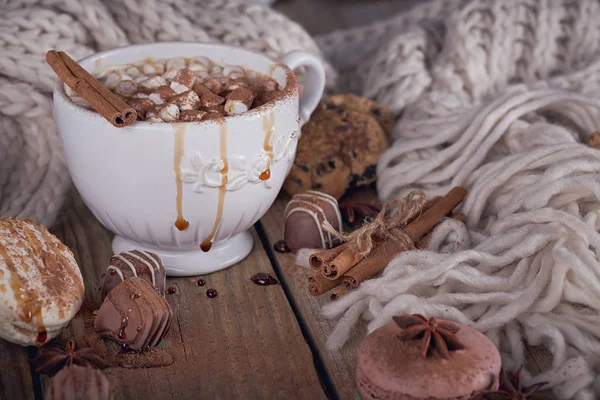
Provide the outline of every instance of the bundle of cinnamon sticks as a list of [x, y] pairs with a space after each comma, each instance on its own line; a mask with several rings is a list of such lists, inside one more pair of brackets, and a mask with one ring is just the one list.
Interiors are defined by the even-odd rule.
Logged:
[[[463, 187], [454, 187], [446, 196], [435, 198], [428, 202], [417, 203], [418, 215], [411, 214], [405, 224], [393, 225], [398, 220], [397, 216], [379, 215], [376, 220], [366, 223], [357, 234], [352, 237], [345, 243], [335, 248], [318, 252], [311, 255], [309, 261], [310, 266], [314, 273], [308, 277], [308, 290], [311, 295], [317, 296], [334, 289], [331, 295], [332, 301], [344, 295], [348, 290], [358, 287], [362, 282], [375, 276], [383, 271], [390, 261], [401, 252], [417, 248], [426, 248], [433, 228], [446, 217], [467, 221], [463, 214], [452, 215], [453, 209], [461, 203], [467, 192]], [[364, 241], [363, 233], [370, 235], [368, 252], [356, 245], [358, 241]], [[406, 199], [415, 194], [415, 190]], [[396, 210], [398, 214], [404, 210]], [[385, 205], [381, 213], [385, 212]], [[383, 230], [378, 229], [381, 225]]]

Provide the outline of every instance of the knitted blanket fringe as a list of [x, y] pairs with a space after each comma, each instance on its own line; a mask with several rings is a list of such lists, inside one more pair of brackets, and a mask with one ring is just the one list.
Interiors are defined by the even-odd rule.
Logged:
[[510, 2], [487, 0], [454, 1], [432, 0], [384, 22], [316, 38], [319, 44], [343, 78], [342, 85], [352, 81], [352, 89], [384, 103], [401, 117], [394, 131], [395, 142], [379, 159], [377, 189], [382, 202], [418, 187], [434, 197], [457, 185], [465, 186], [470, 192], [459, 210], [467, 216], [467, 226], [449, 219], [437, 227], [429, 250], [405, 252], [392, 261], [380, 277], [363, 283], [358, 289], [324, 307], [325, 316], [339, 320], [327, 343], [332, 351], [341, 348], [353, 332], [360, 317], [368, 321], [369, 332], [389, 322], [394, 314], [416, 313], [459, 321], [487, 334], [500, 349], [505, 369], [514, 370], [526, 362], [525, 342], [532, 346], [544, 345], [552, 356], [552, 368], [539, 375], [527, 370], [524, 375], [526, 384], [546, 381], [559, 399], [600, 399], [600, 152], [585, 145], [587, 138], [600, 127], [600, 5], [594, 0], [515, 0]]

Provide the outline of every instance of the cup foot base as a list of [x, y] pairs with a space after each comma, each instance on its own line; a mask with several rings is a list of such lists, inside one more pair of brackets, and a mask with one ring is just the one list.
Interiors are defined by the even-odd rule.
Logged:
[[139, 250], [143, 250], [152, 252], [160, 256], [165, 267], [168, 276], [187, 276], [207, 274], [221, 270], [239, 262], [249, 255], [252, 249], [254, 240], [251, 233], [245, 231], [229, 239], [214, 246], [207, 252], [200, 250], [183, 250], [179, 251], [167, 250], [146, 246], [120, 236], [115, 236], [112, 243], [112, 249], [115, 255], [124, 251]]

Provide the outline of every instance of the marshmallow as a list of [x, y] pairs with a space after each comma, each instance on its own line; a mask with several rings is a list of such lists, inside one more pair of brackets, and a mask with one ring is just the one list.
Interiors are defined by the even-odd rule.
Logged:
[[196, 92], [189, 90], [189, 91], [178, 94], [168, 99], [169, 104], [175, 104], [181, 111], [188, 110], [193, 110], [198, 108], [200, 101], [200, 99]]
[[223, 75], [223, 67], [219, 65], [215, 65], [211, 68], [210, 73], [210, 75], [214, 77], [222, 77]]
[[185, 122], [199, 122], [203, 120], [207, 113], [207, 112], [200, 110], [185, 110], [180, 112], [180, 121]]
[[150, 99], [146, 98], [132, 98], [127, 102], [138, 114], [138, 119], [143, 119], [146, 115], [146, 113], [154, 107], [154, 103]]
[[25, 346], [40, 346], [58, 335], [63, 327], [76, 315], [83, 301], [84, 291], [83, 280], [77, 264], [71, 251], [44, 227], [36, 225], [33, 222], [10, 218], [0, 218], [0, 337], [8, 341]]
[[141, 92], [137, 92], [131, 96], [131, 98], [136, 99], [148, 99], [149, 97], [150, 96], [146, 93]]
[[159, 76], [152, 76], [154, 77], [147, 78], [138, 83], [139, 86], [144, 89], [156, 89], [162, 86], [165, 86], [167, 82], [166, 81], [163, 77]]
[[238, 66], [227, 66], [223, 68], [223, 75], [232, 79], [237, 79], [245, 77], [246, 74], [242, 68]]
[[168, 86], [162, 86], [149, 95], [149, 99], [153, 102], [158, 105], [163, 104], [170, 98], [175, 95], [176, 95], [176, 93], [173, 89]]
[[254, 100], [254, 96], [252, 92], [246, 88], [242, 87], [239, 87], [227, 95], [227, 96], [224, 108], [225, 108], [225, 112], [229, 115], [235, 115], [243, 113], [250, 109]]
[[165, 122], [171, 122], [176, 121], [179, 117], [180, 112], [178, 107], [174, 104], [165, 104], [156, 107], [153, 114], [161, 119]]
[[136, 78], [141, 76], [142, 74], [138, 67], [132, 66], [130, 67], [128, 67], [125, 71], [126, 74], [133, 78]]
[[110, 89], [115, 89], [120, 82], [124, 80], [132, 80], [132, 77], [119, 71], [115, 70], [110, 72], [107, 76], [105, 83], [106, 87]]
[[212, 78], [213, 79], [209, 79], [203, 83], [204, 86], [213, 93], [217, 95], [223, 91], [224, 86], [220, 79]]
[[204, 107], [212, 107], [220, 105], [224, 103], [225, 99], [222, 97], [215, 94], [202, 84], [196, 83], [193, 89], [197, 93], [201, 100], [200, 105]]
[[164, 73], [165, 69], [165, 65], [159, 61], [150, 59], [149, 60], [145, 60], [141, 66], [141, 69], [143, 73], [147, 75], [156, 74], [160, 74]]
[[171, 88], [178, 94], [182, 93], [189, 90], [193, 88], [196, 78], [196, 74], [192, 71], [188, 69], [182, 69], [177, 72], [171, 83]]
[[122, 80], [122, 81], [118, 83], [114, 90], [115, 92], [116, 93], [122, 96], [129, 97], [133, 95], [137, 90], [137, 84], [135, 83], [131, 80]]
[[174, 70], [179, 70], [185, 68], [186, 68], [186, 59], [182, 57], [175, 57], [167, 60], [166, 65], [167, 70], [176, 69]]
[[148, 79], [148, 77], [144, 75], [142, 75], [133, 79], [133, 82], [139, 85], [142, 82]]
[[171, 81], [176, 75], [179, 70], [176, 68], [169, 68], [171, 69], [167, 69], [167, 71], [161, 76], [164, 78], [168, 81]]
[[189, 60], [187, 68], [197, 73], [200, 72], [207, 72], [207, 73], [211, 70], [212, 66], [212, 61], [206, 57], [202, 56], [192, 59]]

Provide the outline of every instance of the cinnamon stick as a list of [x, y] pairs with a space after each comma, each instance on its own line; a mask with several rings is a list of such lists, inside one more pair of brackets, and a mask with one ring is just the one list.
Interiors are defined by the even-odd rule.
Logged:
[[87, 101], [96, 111], [110, 122], [116, 127], [122, 127], [132, 124], [137, 118], [137, 114], [135, 110], [120, 99], [64, 52], [58, 52], [54, 50], [49, 50], [46, 55], [46, 61], [62, 81], [66, 84], [81, 97]]
[[[351, 249], [344, 249], [344, 251], [333, 259], [329, 261], [325, 261], [322, 265], [321, 270], [322, 274], [328, 279], [334, 280], [345, 274], [365, 258]], [[440, 195], [426, 202], [422, 212], [426, 211], [432, 207], [442, 199]], [[375, 240], [375, 246], [379, 245], [380, 241]]]
[[344, 274], [358, 263], [365, 258], [360, 253], [348, 247], [346, 247], [339, 255], [329, 262], [324, 263], [321, 272], [324, 277], [331, 280], [335, 280]]
[[[351, 288], [356, 288], [364, 281], [383, 271], [387, 265], [399, 252], [407, 250], [404, 246], [403, 242], [395, 239], [391, 239], [384, 242], [372, 250], [369, 256], [358, 263], [351, 269], [347, 272], [343, 278], [343, 285]], [[412, 242], [416, 243], [439, 223], [447, 214], [451, 213], [454, 208], [461, 203], [466, 195], [466, 190], [462, 187], [455, 187], [432, 207], [422, 213], [420, 217], [403, 228], [402, 232], [408, 236]]]
[[332, 249], [324, 250], [325, 251], [320, 251], [311, 255], [309, 259], [309, 264], [311, 268], [316, 271], [321, 269], [325, 263], [329, 263], [331, 261], [336, 257], [349, 246], [345, 243]]
[[466, 215], [461, 213], [457, 213], [452, 215], [451, 218], [459, 221], [465, 224], [467, 223], [467, 219]]
[[330, 298], [331, 301], [334, 301], [338, 299], [347, 293], [349, 290], [346, 286], [340, 285], [342, 286], [339, 286], [332, 291]]
[[336, 280], [331, 280], [324, 278], [320, 272], [316, 272], [308, 277], [308, 287], [309, 293], [313, 296], [319, 296], [324, 293], [338, 286], [342, 283], [343, 278], [341, 277]]

